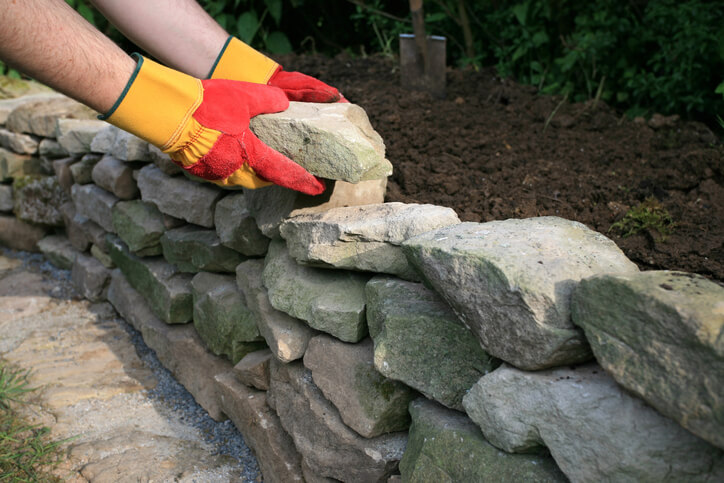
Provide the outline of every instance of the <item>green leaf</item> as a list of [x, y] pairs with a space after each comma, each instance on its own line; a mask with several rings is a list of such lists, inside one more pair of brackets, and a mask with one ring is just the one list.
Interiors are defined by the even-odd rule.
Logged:
[[255, 11], [251, 10], [243, 14], [238, 18], [236, 28], [237, 26], [237, 34], [242, 41], [250, 45], [260, 26], [259, 20]]
[[266, 48], [268, 51], [274, 54], [284, 54], [292, 52], [292, 47], [287, 37], [283, 32], [276, 31], [269, 34], [265, 40]]
[[549, 38], [545, 31], [541, 30], [535, 33], [531, 39], [534, 45], [534, 46], [538, 47], [548, 42]]
[[520, 24], [524, 26], [526, 25], [527, 14], [528, 10], [528, 3], [524, 3], [514, 6], [512, 9], [513, 13], [517, 19]]
[[449, 17], [443, 12], [439, 12], [431, 14], [425, 16], [425, 22], [428, 23], [432, 23], [442, 21], [447, 19]]
[[724, 82], [723, 82], [719, 84], [715, 90], [715, 93], [720, 94], [724, 97]]
[[77, 6], [77, 10], [80, 15], [92, 25], [96, 26], [95, 25], [94, 17], [93, 12], [91, 8], [84, 4], [81, 4]]
[[281, 18], [282, 12], [282, 0], [265, 0], [266, 6], [270, 14], [274, 20], [277, 26], [279, 26]]

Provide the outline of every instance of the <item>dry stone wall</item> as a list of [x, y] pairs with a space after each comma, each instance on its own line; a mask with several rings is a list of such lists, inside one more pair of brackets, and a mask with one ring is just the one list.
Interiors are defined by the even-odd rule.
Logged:
[[93, 117], [93, 113], [61, 95], [44, 94], [0, 102], [0, 243], [15, 249], [40, 251], [59, 268], [69, 269], [79, 293], [92, 300], [108, 300], [141, 334], [162, 362], [215, 419], [231, 418], [257, 457], [266, 481], [353, 481], [723, 481], [724, 477], [724, 287], [697, 275], [674, 272], [640, 272], [610, 240], [578, 223], [552, 217], [462, 224], [450, 208], [382, 202], [391, 164], [384, 158], [384, 145], [359, 106], [294, 104], [287, 112], [255, 118], [253, 127], [261, 138], [328, 181], [326, 193], [314, 198], [278, 187], [230, 192], [190, 179], [158, 149]]

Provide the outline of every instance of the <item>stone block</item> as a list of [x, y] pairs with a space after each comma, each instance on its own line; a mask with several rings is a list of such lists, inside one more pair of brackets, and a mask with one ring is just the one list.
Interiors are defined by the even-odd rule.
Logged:
[[222, 196], [222, 190], [213, 186], [188, 180], [184, 177], [171, 177], [163, 173], [154, 165], [148, 165], [140, 170], [138, 178], [138, 184], [143, 200], [154, 203], [161, 212], [207, 228], [213, 228], [214, 210], [217, 200]]
[[113, 261], [121, 270], [131, 285], [140, 292], [151, 307], [154, 313], [165, 322], [171, 324], [185, 323], [191, 321], [193, 309], [193, 301], [191, 289], [191, 275], [180, 273], [172, 266], [159, 257], [141, 259], [129, 251], [127, 246], [115, 236], [109, 236], [108, 242], [109, 252]]
[[70, 194], [72, 186], [74, 183], [73, 174], [72, 176], [71, 166], [79, 160], [74, 157], [66, 157], [68, 158], [59, 159], [52, 161], [53, 170], [60, 186], [66, 193]]
[[115, 264], [108, 253], [104, 251], [99, 245], [92, 244], [90, 250], [91, 255], [99, 261], [100, 261], [102, 265], [109, 269], [113, 269], [116, 268]]
[[167, 325], [156, 317], [145, 300], [126, 280], [120, 270], [113, 270], [108, 291], [108, 300], [123, 318], [142, 334], [144, 341], [155, 353], [161, 362], [192, 395], [199, 405], [203, 407], [213, 419], [218, 421], [227, 419], [219, 403], [218, 385], [214, 379], [216, 375], [230, 371], [232, 366], [226, 361], [215, 356], [205, 349], [197, 333], [191, 325], [179, 326]]
[[115, 195], [93, 184], [81, 185], [76, 184], [72, 186], [71, 192], [77, 213], [91, 220], [108, 232], [114, 232], [112, 217], [112, 211], [114, 206], [119, 200]]
[[14, 205], [13, 194], [13, 190], [11, 185], [0, 185], [0, 212], [12, 212]]
[[476, 337], [461, 322], [446, 303], [435, 293], [422, 285], [385, 276], [377, 276], [369, 281], [366, 288], [367, 304], [367, 317], [370, 333], [374, 343], [374, 366], [385, 376], [402, 382], [418, 390], [427, 397], [453, 409], [462, 410], [462, 398], [481, 376], [495, 369], [501, 363], [482, 349]]
[[572, 302], [573, 322], [583, 328], [597, 361], [621, 385], [696, 435], [724, 450], [724, 322], [724, 287], [699, 275], [667, 271], [647, 271], [628, 275], [602, 275], [583, 280], [574, 293]]
[[91, 151], [99, 153], [106, 153], [115, 158], [122, 161], [149, 161], [148, 142], [145, 141], [115, 126], [110, 125], [98, 132], [91, 142]]
[[242, 384], [264, 391], [269, 390], [270, 364], [273, 354], [268, 348], [266, 348], [246, 354], [234, 367], [235, 378]]
[[132, 251], [140, 256], [150, 256], [163, 254], [160, 239], [163, 234], [173, 223], [170, 217], [161, 213], [154, 204], [136, 200], [130, 201], [121, 201], [114, 205], [112, 212], [113, 229]]
[[87, 154], [82, 156], [79, 162], [72, 164], [70, 168], [73, 179], [75, 183], [80, 185], [92, 183], [93, 182], [92, 175], [93, 167], [101, 160], [101, 156], [97, 154]]
[[313, 174], [319, 177], [355, 183], [366, 180], [385, 178], [392, 174], [392, 165], [385, 158], [385, 147], [382, 139], [372, 127], [364, 110], [359, 106], [349, 103], [338, 103], [328, 104], [291, 102], [288, 109], [279, 113], [258, 115], [250, 121], [251, 130], [267, 145], [287, 156]]
[[289, 362], [302, 358], [310, 340], [316, 332], [302, 321], [274, 308], [269, 300], [268, 293], [262, 282], [264, 264], [263, 260], [254, 259], [245, 261], [238, 265], [236, 272], [237, 284], [243, 294], [247, 307], [255, 314], [259, 330], [275, 357], [282, 362]]
[[43, 167], [40, 159], [24, 154], [18, 154], [1, 147], [0, 148], [0, 182], [5, 182], [17, 177], [32, 175], [41, 175], [48, 174]]
[[405, 253], [424, 278], [449, 304], [479, 339], [488, 353], [522, 369], [534, 370], [591, 359], [591, 352], [582, 332], [570, 321], [570, 295], [580, 280], [599, 273], [631, 273], [639, 270], [611, 240], [579, 223], [555, 217], [526, 218], [484, 223], [464, 223], [435, 230], [403, 242]]
[[[42, 93], [38, 93], [26, 95], [0, 100], [0, 124], [5, 125], [10, 114], [14, 110], [25, 104], [36, 104], [55, 98], [66, 98], [62, 94], [51, 92], [44, 92]], [[31, 113], [33, 112], [32, 108], [25, 110], [25, 113]]]
[[170, 156], [153, 145], [149, 144], [148, 147], [149, 160], [161, 170], [165, 174], [169, 176], [176, 176], [182, 174], [183, 170], [182, 168], [171, 160]]
[[283, 364], [273, 359], [271, 367], [271, 386], [267, 394], [269, 404], [277, 413], [284, 429], [290, 434], [304, 462], [312, 472], [321, 477], [333, 478], [341, 481], [378, 482], [385, 481], [388, 476], [395, 473], [406, 444], [407, 434], [403, 432], [389, 434], [372, 438], [364, 438], [345, 425], [336, 409], [313, 383], [311, 373], [299, 362]]
[[410, 422], [408, 411], [408, 405], [415, 396], [415, 392], [402, 383], [386, 378], [375, 369], [373, 345], [369, 338], [357, 344], [348, 344], [325, 335], [320, 335], [311, 340], [303, 361], [306, 368], [311, 369], [313, 382], [321, 390], [325, 397], [335, 405], [344, 423], [365, 438], [372, 438], [388, 433], [407, 430]]
[[720, 481], [724, 476], [724, 452], [691, 434], [673, 421], [661, 415], [641, 400], [627, 393], [594, 362], [573, 368], [567, 367], [534, 372], [525, 372], [506, 365], [481, 378], [464, 398], [465, 411], [479, 425], [485, 437], [490, 443], [507, 452], [528, 453], [545, 445], [561, 469], [571, 481], [611, 481], [625, 479], [629, 481]]
[[334, 208], [324, 212], [294, 216], [285, 221], [280, 227], [281, 236], [286, 240], [290, 254], [299, 262], [315, 266], [329, 267], [394, 274], [406, 279], [419, 280], [418, 276], [410, 265], [400, 246], [405, 240], [429, 231], [461, 222], [453, 209], [429, 205], [407, 204], [394, 202], [381, 204]]
[[287, 251], [284, 242], [276, 240], [270, 244], [263, 274], [263, 284], [267, 288], [270, 301], [273, 307], [297, 318], [304, 320], [313, 328], [330, 334], [346, 342], [357, 342], [367, 335], [367, 326], [365, 318], [365, 299], [364, 288], [369, 276], [360, 273], [335, 270], [328, 270], [298, 265]]
[[137, 198], [139, 193], [136, 181], [133, 177], [133, 167], [130, 165], [112, 156], [106, 155], [93, 167], [91, 174], [94, 183], [123, 200], [129, 200]]
[[206, 346], [213, 354], [226, 356], [235, 364], [248, 354], [263, 348], [265, 344], [259, 333], [254, 315], [244, 304], [242, 295], [237, 287], [233, 276], [202, 272], [194, 276], [191, 282], [193, 301], [193, 324]]
[[45, 138], [40, 141], [38, 148], [38, 154], [42, 157], [50, 158], [51, 159], [67, 157], [69, 154], [56, 140], [47, 138]]
[[57, 121], [55, 136], [59, 144], [71, 155], [79, 155], [91, 152], [91, 142], [98, 132], [109, 125], [104, 121], [88, 119], [68, 119], [62, 118]]
[[482, 482], [486, 481], [509, 482], [567, 482], [568, 480], [549, 455], [523, 454], [510, 454], [502, 452], [487, 442], [477, 426], [465, 415], [421, 398], [410, 403], [410, 412], [412, 419], [406, 451], [399, 465], [403, 482]]
[[92, 120], [96, 123], [101, 123], [95, 119], [98, 113], [78, 102], [67, 97], [56, 95], [48, 95], [28, 101], [21, 101], [8, 116], [5, 124], [7, 129], [15, 132], [32, 134], [44, 137], [56, 137], [56, 126], [59, 119]]
[[49, 235], [38, 241], [37, 246], [40, 252], [55, 266], [62, 269], [68, 270], [72, 269], [76, 257], [79, 253], [70, 242], [66, 236], [60, 235]]
[[59, 210], [63, 218], [66, 234], [72, 246], [78, 251], [83, 252], [87, 250], [90, 246], [90, 240], [82, 226], [83, 223], [94, 223], [87, 219], [77, 214], [75, 208], [75, 204], [72, 202], [67, 202], [60, 206]]
[[85, 298], [91, 301], [96, 302], [106, 300], [107, 291], [107, 287], [110, 280], [110, 270], [94, 257], [78, 253], [74, 260], [71, 273], [71, 280], [77, 291]]
[[240, 382], [234, 372], [227, 372], [215, 376], [219, 391], [219, 399], [221, 407], [244, 436], [244, 440], [255, 455], [265, 481], [283, 483], [304, 481], [301, 468], [301, 458], [291, 438], [284, 429], [277, 415], [267, 404], [265, 392], [252, 389]]
[[229, 194], [217, 202], [215, 210], [214, 221], [216, 232], [222, 244], [247, 256], [263, 256], [266, 252], [270, 240], [262, 234], [248, 209], [245, 196], [243, 192]]
[[245, 258], [237, 252], [222, 245], [215, 231], [188, 225], [168, 230], [159, 238], [163, 251], [164, 258], [170, 263], [174, 264], [180, 271], [194, 273], [202, 271], [234, 273], [237, 265]]
[[25, 222], [12, 216], [0, 215], [0, 244], [12, 249], [29, 251], [34, 252], [38, 252], [37, 242], [44, 238], [47, 230], [43, 227]]
[[56, 177], [52, 176], [37, 177], [33, 176], [17, 177], [13, 184], [14, 213], [21, 220], [37, 224], [52, 226], [63, 226], [63, 219], [58, 207], [70, 200], [69, 195], [61, 188]]
[[0, 146], [1, 146], [16, 153], [33, 155], [38, 152], [39, 141], [35, 138], [29, 135], [14, 132], [0, 128]]

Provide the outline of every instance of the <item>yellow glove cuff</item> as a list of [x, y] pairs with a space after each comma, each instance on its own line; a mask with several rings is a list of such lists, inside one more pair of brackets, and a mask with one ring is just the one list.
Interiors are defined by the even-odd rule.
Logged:
[[200, 80], [161, 65], [137, 54], [132, 55], [138, 59], [138, 64], [126, 87], [119, 98], [109, 112], [99, 117], [155, 145], [165, 151], [176, 148], [194, 128], [192, 115], [203, 101], [203, 88]]
[[249, 82], [260, 84], [267, 84], [269, 80], [276, 71], [279, 66], [276, 62], [262, 54], [236, 38], [232, 36], [227, 41], [219, 55], [210, 72], [208, 78], [213, 79], [225, 79]]

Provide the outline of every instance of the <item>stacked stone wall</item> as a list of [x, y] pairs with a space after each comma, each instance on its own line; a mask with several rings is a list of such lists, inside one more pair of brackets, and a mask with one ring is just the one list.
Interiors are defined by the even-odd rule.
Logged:
[[189, 178], [158, 149], [95, 118], [93, 113], [63, 96], [47, 93], [0, 102], [0, 243], [14, 249], [40, 251], [59, 268], [68, 269], [80, 294], [93, 301], [107, 301], [140, 333], [162, 362], [215, 419], [231, 418], [257, 457], [266, 481], [687, 481], [724, 481], [724, 287], [693, 273], [640, 270], [607, 238], [578, 223], [553, 217], [462, 224], [451, 209], [437, 206], [383, 202], [386, 179], [391, 169], [382, 141], [358, 106], [294, 104], [288, 112], [255, 118], [253, 127], [261, 138], [327, 181], [328, 191], [315, 199], [278, 187], [230, 192]]

